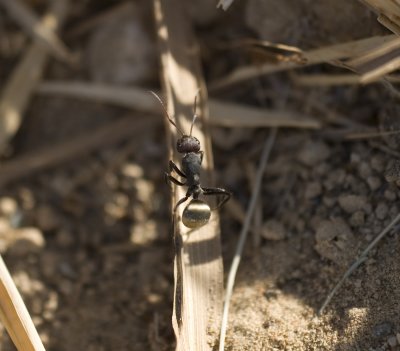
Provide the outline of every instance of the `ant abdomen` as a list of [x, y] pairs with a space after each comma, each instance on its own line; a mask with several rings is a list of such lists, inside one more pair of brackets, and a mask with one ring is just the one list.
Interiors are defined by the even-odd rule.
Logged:
[[189, 228], [197, 228], [204, 225], [208, 223], [211, 215], [211, 210], [209, 205], [205, 202], [201, 200], [197, 199], [193, 199], [185, 208], [182, 214], [182, 221], [185, 226]]
[[188, 153], [192, 152], [196, 153], [200, 151], [200, 141], [196, 138], [192, 136], [184, 135], [182, 137], [177, 140], [177, 151], [180, 153]]

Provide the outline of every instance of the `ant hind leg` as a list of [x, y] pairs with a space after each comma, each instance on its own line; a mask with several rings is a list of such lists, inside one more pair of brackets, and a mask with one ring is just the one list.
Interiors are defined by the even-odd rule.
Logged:
[[177, 203], [174, 208], [174, 214], [175, 216], [178, 206], [179, 206], [183, 203], [189, 199], [190, 195], [185, 195], [185, 197], [181, 198]]
[[228, 191], [222, 188], [204, 187], [203, 189], [202, 187], [203, 193], [203, 195], [207, 196], [214, 195], [223, 197], [218, 203], [215, 209], [218, 209], [224, 205], [230, 198], [232, 194]]

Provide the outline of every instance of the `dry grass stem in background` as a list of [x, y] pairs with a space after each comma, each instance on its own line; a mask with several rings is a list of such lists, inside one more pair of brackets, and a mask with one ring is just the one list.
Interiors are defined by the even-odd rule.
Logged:
[[141, 133], [146, 129], [153, 127], [156, 122], [155, 118], [144, 118], [138, 119], [134, 117], [126, 117], [118, 119], [114, 122], [92, 131], [90, 135], [84, 134], [67, 141], [43, 150], [36, 151], [3, 163], [0, 175], [0, 186], [3, 186], [14, 180], [29, 176], [38, 172], [55, 166], [72, 159], [79, 158], [93, 151]]
[[[43, 20], [40, 20], [32, 10], [24, 3], [19, 0], [0, 0], [0, 6], [4, 7], [12, 18], [35, 40], [46, 46], [50, 53], [56, 56], [57, 58], [69, 63], [74, 63], [75, 60], [72, 54], [55, 32], [58, 29], [60, 20], [57, 15], [53, 16], [50, 14], [46, 16]], [[59, 12], [64, 16], [66, 16], [68, 9], [66, 7]]]
[[[184, 227], [179, 219], [183, 205], [175, 215], [173, 233], [176, 251], [175, 256], [175, 289], [173, 319], [173, 325], [177, 341], [177, 350], [209, 351], [216, 342], [218, 335], [222, 307], [223, 273], [218, 212], [214, 211], [210, 221], [207, 225], [190, 231]], [[200, 87], [200, 98], [198, 102], [198, 122], [194, 125], [193, 135], [198, 138], [204, 151], [203, 165], [206, 170], [202, 175], [202, 183], [213, 186], [212, 177], [213, 162], [210, 138], [207, 128], [206, 90], [201, 71], [199, 53], [189, 19], [185, 14], [181, 5], [180, 1], [172, 0], [165, 1], [155, 0], [154, 2], [157, 31], [161, 53], [162, 75], [162, 82], [166, 93], [168, 113], [175, 118], [175, 122], [180, 130], [188, 132], [193, 113], [192, 108], [194, 99]], [[185, 194], [181, 187], [175, 187], [172, 206]], [[175, 152], [175, 142], [169, 143], [170, 151], [173, 160], [179, 162], [180, 156]], [[176, 136], [176, 129], [165, 119], [169, 133]]]
[[[306, 86], [332, 86], [353, 85], [357, 85], [361, 84], [362, 77], [358, 75], [354, 74], [300, 74], [292, 73], [291, 77], [294, 83], [299, 85]], [[397, 84], [400, 83], [400, 77], [397, 75], [385, 76], [385, 79], [391, 83]], [[380, 81], [375, 82], [380, 84]]]
[[228, 9], [234, 1], [235, 0], [220, 0], [217, 6], [217, 7], [221, 7], [224, 11], [228, 10]]
[[237, 271], [239, 266], [247, 237], [256, 207], [260, 192], [262, 180], [269, 157], [276, 139], [277, 129], [273, 128], [271, 131], [269, 136], [265, 142], [257, 172], [256, 178], [252, 192], [250, 201], [240, 235], [233, 260], [229, 271], [224, 301], [223, 315], [221, 324], [221, 328], [219, 350], [224, 351], [227, 326], [228, 324], [229, 308]]
[[[7, 147], [9, 142], [14, 136], [18, 130], [22, 122], [24, 115], [26, 109], [37, 85], [41, 78], [45, 66], [47, 62], [48, 52], [41, 42], [35, 40], [27, 50], [24, 56], [12, 73], [1, 93], [0, 100], [0, 154], [4, 152]], [[51, 2], [51, 7], [48, 14], [43, 17], [42, 25], [54, 30], [60, 27], [65, 19], [68, 11], [68, 0], [55, 0]]]
[[44, 351], [45, 349], [42, 343], [24, 303], [1, 256], [0, 257], [0, 313], [1, 321], [4, 325], [14, 344], [18, 351]]
[[301, 65], [291, 62], [284, 62], [277, 64], [264, 64], [260, 66], [248, 66], [238, 68], [226, 77], [214, 82], [210, 84], [210, 89], [215, 90], [225, 88], [231, 85], [263, 75], [309, 66], [322, 63], [331, 63], [336, 60], [359, 56], [372, 50], [376, 47], [382, 44], [397, 38], [395, 35], [389, 35], [385, 36], [377, 36], [365, 39], [358, 40], [345, 43], [332, 45], [303, 52], [304, 58], [307, 62]]
[[400, 36], [400, 20], [399, 22], [400, 14], [400, 5], [396, 1], [388, 0], [359, 0], [364, 4], [368, 6], [376, 12], [378, 16], [378, 20], [381, 24], [385, 26], [394, 33]]
[[[238, 127], [281, 127], [304, 128], [317, 129], [321, 127], [321, 122], [314, 118], [306, 116], [294, 111], [284, 110], [275, 110], [263, 108], [257, 108], [234, 103], [224, 102], [209, 98], [210, 124], [219, 126]], [[131, 87], [127, 88], [80, 82], [44, 82], [38, 86], [38, 93], [45, 95], [58, 95], [113, 104], [123, 107], [132, 108], [136, 110], [153, 113], [159, 113], [160, 106], [156, 100], [149, 94], [147, 90]]]

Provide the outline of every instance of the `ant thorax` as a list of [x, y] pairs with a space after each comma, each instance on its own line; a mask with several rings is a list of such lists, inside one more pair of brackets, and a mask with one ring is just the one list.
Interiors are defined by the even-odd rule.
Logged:
[[182, 171], [186, 174], [187, 180], [188, 185], [199, 185], [200, 183], [200, 177], [202, 158], [202, 152], [188, 152], [182, 159]]

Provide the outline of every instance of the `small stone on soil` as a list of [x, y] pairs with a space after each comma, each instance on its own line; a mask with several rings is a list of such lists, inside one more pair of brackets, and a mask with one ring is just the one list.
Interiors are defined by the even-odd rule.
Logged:
[[349, 221], [351, 226], [355, 227], [359, 227], [365, 224], [365, 216], [364, 212], [360, 210], [353, 213]]
[[318, 225], [315, 237], [316, 241], [315, 249], [321, 256], [339, 264], [347, 263], [349, 257], [351, 257], [354, 246], [353, 240], [354, 240], [353, 234], [350, 228], [344, 220], [340, 218], [338, 218], [331, 220], [324, 220]]
[[390, 336], [387, 340], [388, 343], [390, 347], [395, 347], [397, 345], [397, 341], [396, 336]]
[[373, 191], [378, 190], [381, 185], [382, 184], [380, 179], [377, 177], [373, 176], [369, 176], [367, 179], [367, 183], [370, 189]]
[[383, 220], [387, 217], [389, 210], [389, 209], [386, 203], [382, 202], [380, 202], [377, 206], [375, 210], [375, 214], [378, 219]]
[[300, 161], [306, 165], [313, 166], [327, 159], [330, 155], [330, 149], [325, 143], [321, 142], [311, 141], [304, 145], [300, 152], [298, 156]]
[[373, 337], [378, 338], [384, 337], [389, 335], [391, 332], [393, 327], [391, 323], [389, 322], [382, 322], [382, 323], [375, 325], [372, 331], [372, 333]]
[[338, 199], [339, 204], [342, 209], [348, 213], [351, 214], [357, 211], [364, 209], [367, 203], [367, 200], [365, 196], [355, 195], [340, 195]]
[[281, 223], [275, 220], [270, 220], [266, 222], [265, 222], [262, 228], [261, 235], [264, 239], [277, 241], [279, 240], [283, 240], [285, 237], [285, 229]]
[[311, 182], [306, 185], [305, 193], [304, 195], [306, 199], [311, 199], [316, 197], [320, 195], [322, 191], [322, 188], [321, 183], [317, 182]]

